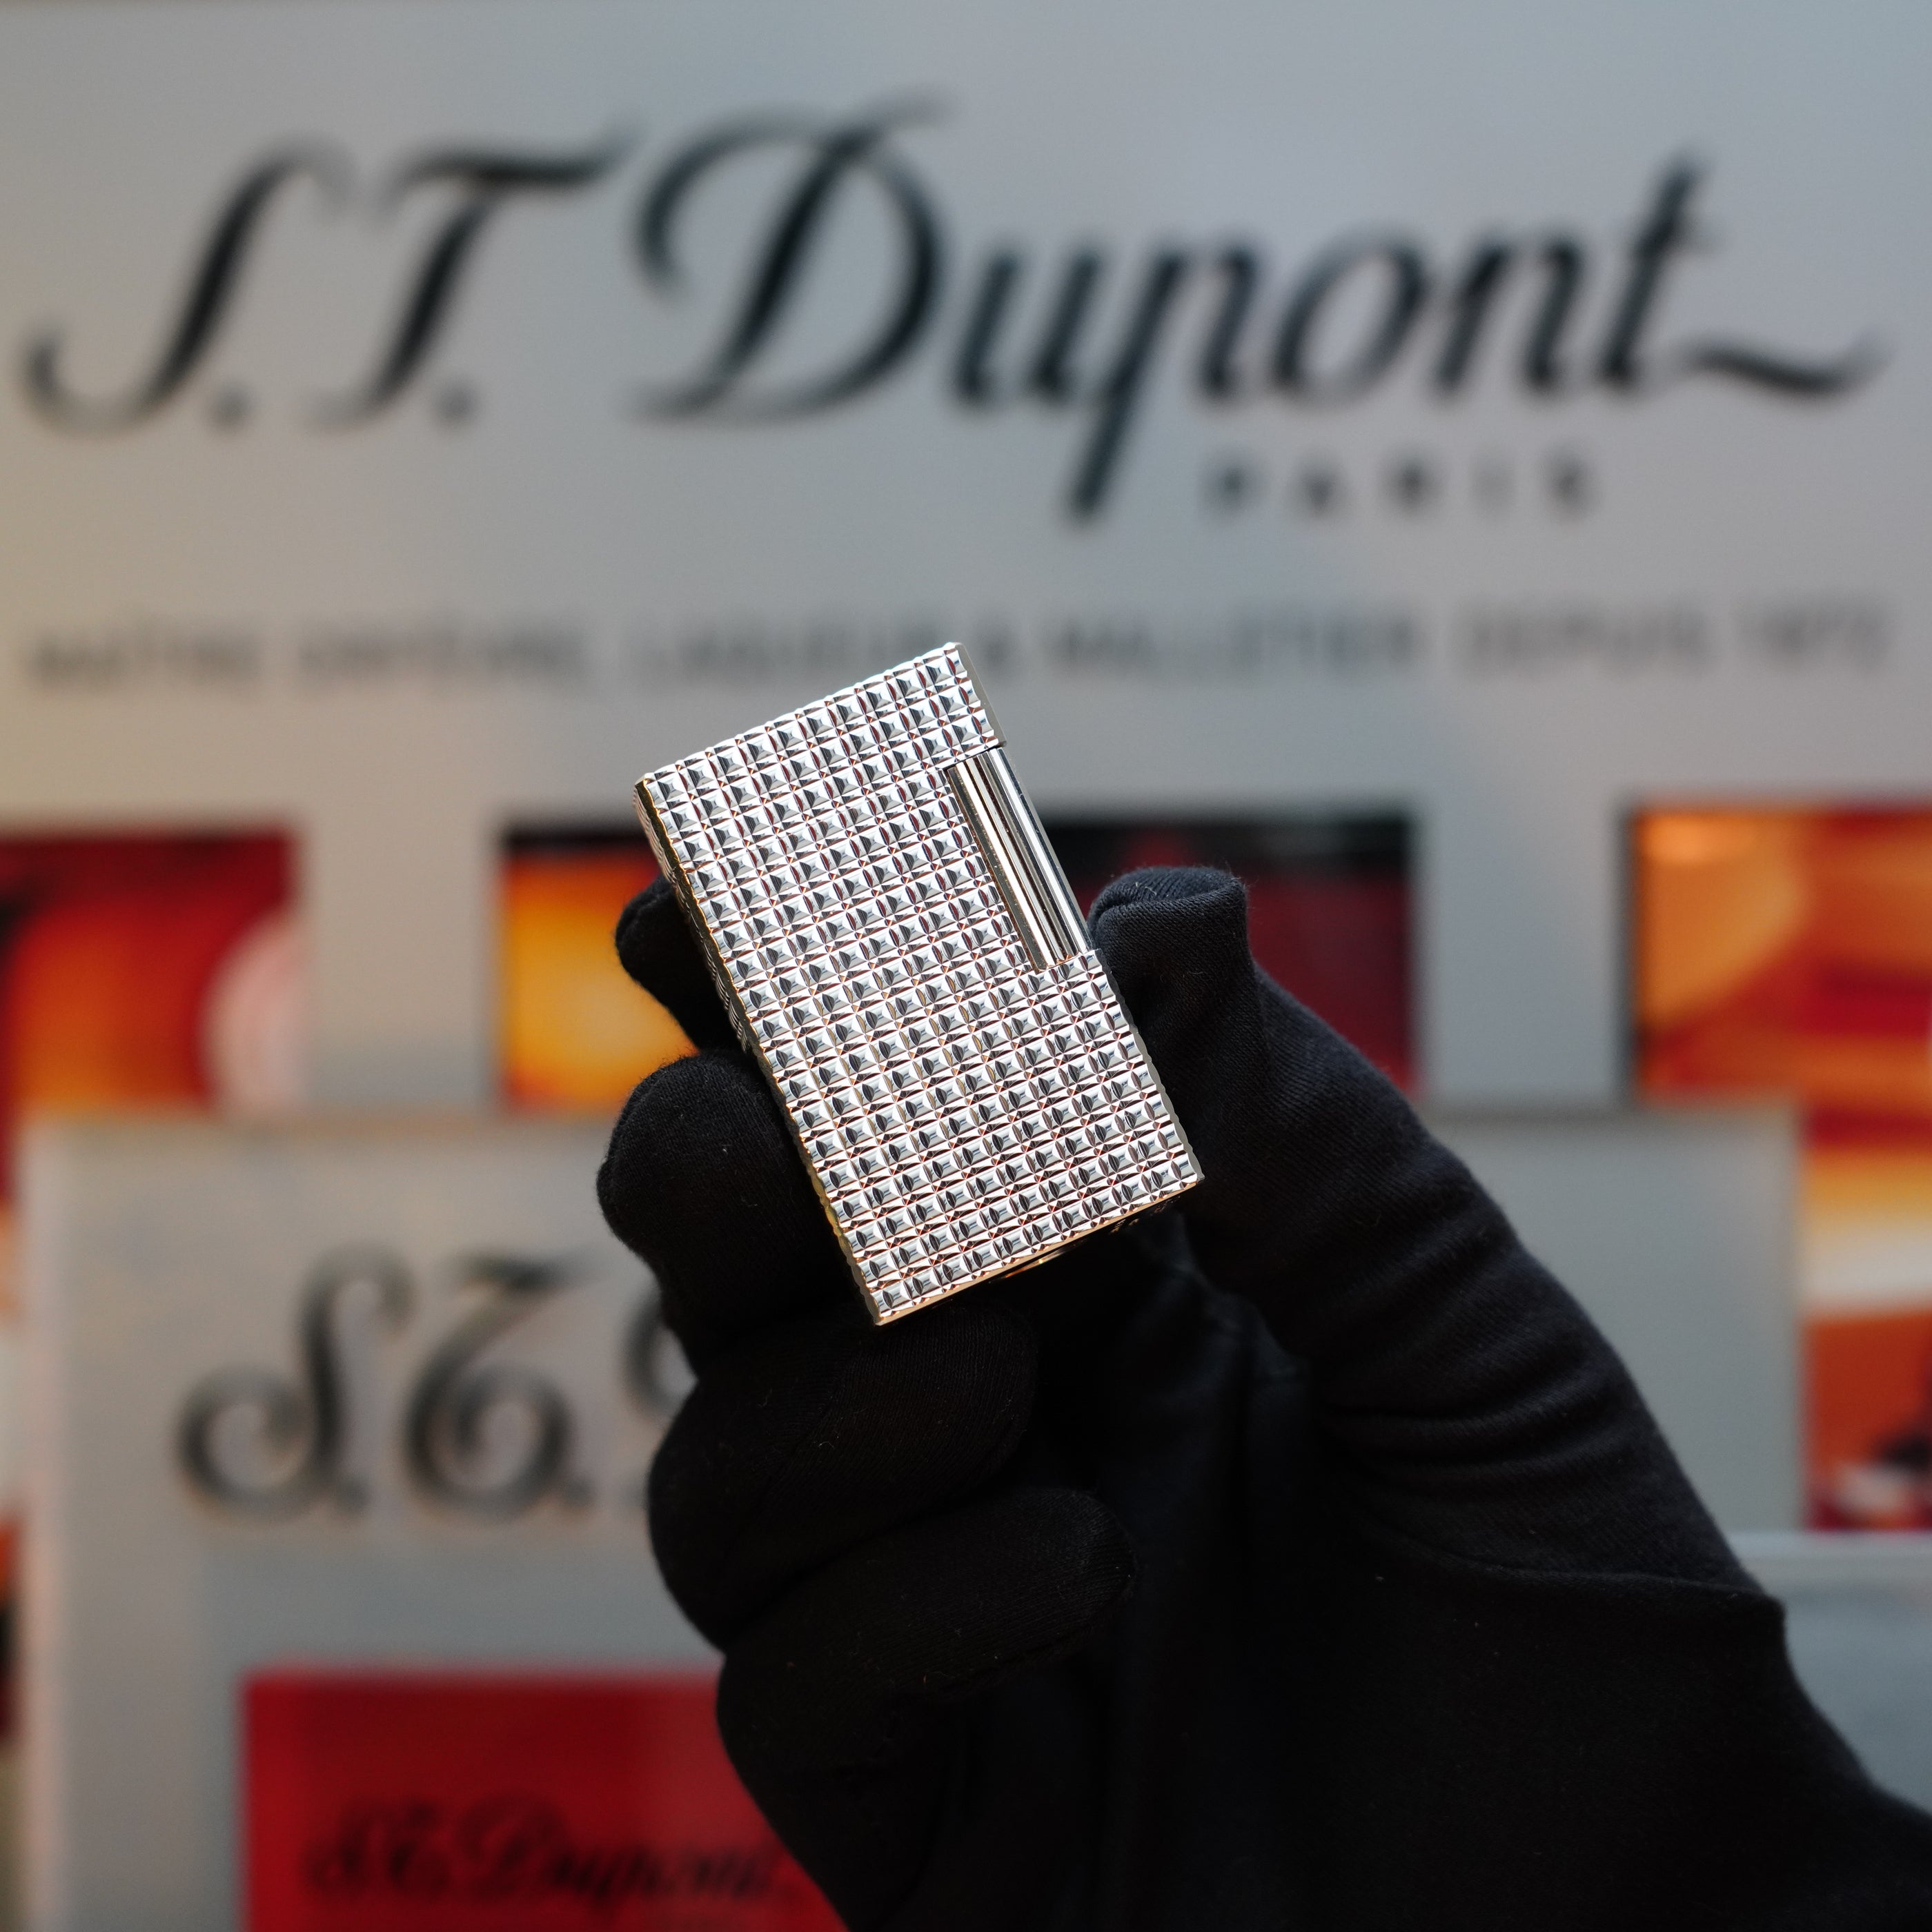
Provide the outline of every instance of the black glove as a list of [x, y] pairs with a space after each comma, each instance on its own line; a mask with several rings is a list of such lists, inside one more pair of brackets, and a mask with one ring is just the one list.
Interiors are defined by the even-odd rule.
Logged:
[[858, 1932], [952, 1928], [1505, 1929], [1932, 1926], [1932, 1821], [1873, 1788], [1790, 1675], [1778, 1608], [1739, 1570], [1606, 1343], [1390, 1085], [1252, 965], [1240, 886], [1216, 873], [1141, 872], [1102, 893], [1090, 927], [1189, 1132], [1206, 1179], [1172, 1211], [878, 1331], [870, 1329], [772, 1097], [734, 1040], [674, 902], [655, 886], [626, 910], [619, 953], [702, 1049], [643, 1082], [620, 1117], [598, 1187], [610, 1224], [652, 1268], [698, 1379], [654, 1467], [650, 1529], [669, 1588], [724, 1657], [718, 1715], [734, 1763], [779, 1834]]

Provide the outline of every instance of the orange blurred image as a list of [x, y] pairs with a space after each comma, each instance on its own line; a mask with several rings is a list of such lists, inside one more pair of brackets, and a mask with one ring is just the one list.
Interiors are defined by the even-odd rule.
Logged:
[[1637, 817], [1633, 836], [1636, 1085], [1647, 1098], [1786, 1096], [1804, 1109], [1806, 1148], [1799, 1276], [1804, 1329], [1808, 1490], [1815, 1524], [1869, 1528], [1932, 1527], [1932, 808], [1902, 807], [1654, 809]]
[[567, 1110], [614, 1111], [644, 1076], [692, 1048], [668, 1011], [626, 976], [615, 956], [613, 934], [623, 905], [658, 876], [656, 862], [640, 834], [597, 830], [513, 834], [506, 843], [500, 878], [500, 1088], [506, 1101], [521, 1107]]
[[1648, 812], [1636, 824], [1635, 881], [1638, 1077], [1646, 1094], [1790, 1094], [1817, 1112], [1932, 1127], [1932, 810], [1770, 808]]
[[299, 1099], [304, 1046], [301, 940], [291, 909], [292, 865], [289, 839], [278, 832], [0, 837], [0, 1216], [12, 1196], [12, 1126], [26, 1113], [116, 1106], [223, 1103], [241, 1111], [270, 1111]]

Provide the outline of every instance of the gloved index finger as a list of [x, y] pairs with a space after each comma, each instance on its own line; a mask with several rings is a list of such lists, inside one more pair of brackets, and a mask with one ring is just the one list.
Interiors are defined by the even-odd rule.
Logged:
[[700, 1376], [710, 1358], [742, 1334], [829, 1300], [854, 1298], [852, 1280], [776, 1103], [761, 1076], [742, 1054], [710, 1050], [669, 1062], [640, 1084], [619, 1117], [597, 1182], [599, 1202], [611, 1230], [645, 1261], [660, 1282], [669, 1322]]
[[701, 1049], [734, 1047], [739, 1045], [703, 953], [669, 881], [662, 877], [631, 900], [620, 915], [616, 931], [616, 955], [627, 974], [667, 1009], [695, 1046]]

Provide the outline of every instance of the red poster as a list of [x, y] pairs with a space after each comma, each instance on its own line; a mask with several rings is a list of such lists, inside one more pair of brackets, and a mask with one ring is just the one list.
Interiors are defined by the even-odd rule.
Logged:
[[608, 1927], [616, 1932], [836, 1932], [837, 1918], [766, 1826], [729, 1765], [716, 1732], [708, 1676], [294, 1672], [259, 1674], [245, 1688], [244, 1778], [248, 1932], [553, 1932]]

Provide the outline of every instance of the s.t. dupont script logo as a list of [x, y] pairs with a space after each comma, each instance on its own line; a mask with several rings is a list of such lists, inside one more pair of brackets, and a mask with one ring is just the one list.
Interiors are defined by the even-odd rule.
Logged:
[[[578, 1513], [602, 1502], [634, 1508], [642, 1473], [592, 1468], [586, 1460], [586, 1440], [609, 1433], [594, 1426], [597, 1402], [619, 1392], [654, 1432], [662, 1429], [682, 1396], [682, 1360], [664, 1325], [655, 1286], [648, 1282], [625, 1316], [618, 1348], [622, 1391], [573, 1387], [515, 1355], [516, 1332], [587, 1279], [591, 1267], [583, 1256], [489, 1253], [458, 1257], [446, 1271], [458, 1313], [418, 1355], [400, 1400], [386, 1386], [380, 1349], [416, 1322], [422, 1300], [415, 1273], [399, 1253], [378, 1244], [334, 1248], [317, 1260], [297, 1298], [294, 1324], [296, 1372], [248, 1365], [220, 1369], [188, 1390], [174, 1426], [176, 1462], [190, 1491], [230, 1517], [269, 1522], [299, 1516], [318, 1504], [353, 1516], [400, 1474], [406, 1492], [438, 1510], [488, 1522], [512, 1522], [544, 1506]], [[600, 1359], [604, 1344], [592, 1340], [589, 1358]]]
[[[1882, 358], [1869, 335], [1821, 349], [1780, 346], [1775, 328], [1685, 335], [1668, 327], [1665, 298], [1695, 250], [1706, 275], [1714, 248], [1699, 218], [1708, 170], [1692, 158], [1670, 159], [1655, 171], [1620, 238], [1607, 243], [1571, 226], [1486, 229], [1442, 245], [1398, 224], [1350, 229], [1282, 263], [1263, 238], [1238, 234], [1064, 242], [960, 238], [917, 148], [939, 107], [915, 100], [840, 116], [772, 110], [710, 125], [660, 146], [627, 134], [550, 153], [486, 145], [428, 148], [370, 171], [330, 141], [294, 141], [249, 160], [223, 190], [179, 274], [172, 310], [158, 293], [157, 345], [146, 366], [116, 385], [92, 375], [84, 319], [54, 322], [26, 343], [20, 373], [31, 408], [53, 429], [82, 434], [134, 431], [199, 394], [212, 421], [236, 428], [256, 406], [248, 384], [219, 368], [222, 340], [260, 276], [265, 237], [297, 196], [311, 196], [328, 218], [429, 211], [362, 348], [360, 378], [299, 405], [318, 430], [368, 430], [420, 391], [446, 422], [474, 416], [476, 390], [438, 369], [494, 231], [578, 197], [611, 194], [616, 240], [645, 315], [702, 310], [699, 352], [681, 370], [632, 382], [620, 406], [644, 424], [795, 424], [850, 407], [926, 367], [950, 410], [981, 418], [1034, 411], [1065, 419], [1072, 447], [1060, 501], [1074, 520], [1098, 518], [1121, 486], [1135, 423], [1162, 382], [1221, 420], [1258, 409], [1334, 412], [1400, 382], [1448, 406], [1488, 382], [1551, 403], [1594, 392], [1642, 402], [1690, 382], [1718, 380], [1787, 404], [1841, 398], [1870, 378]], [[805, 320], [835, 281], [851, 316], [827, 340]]]

